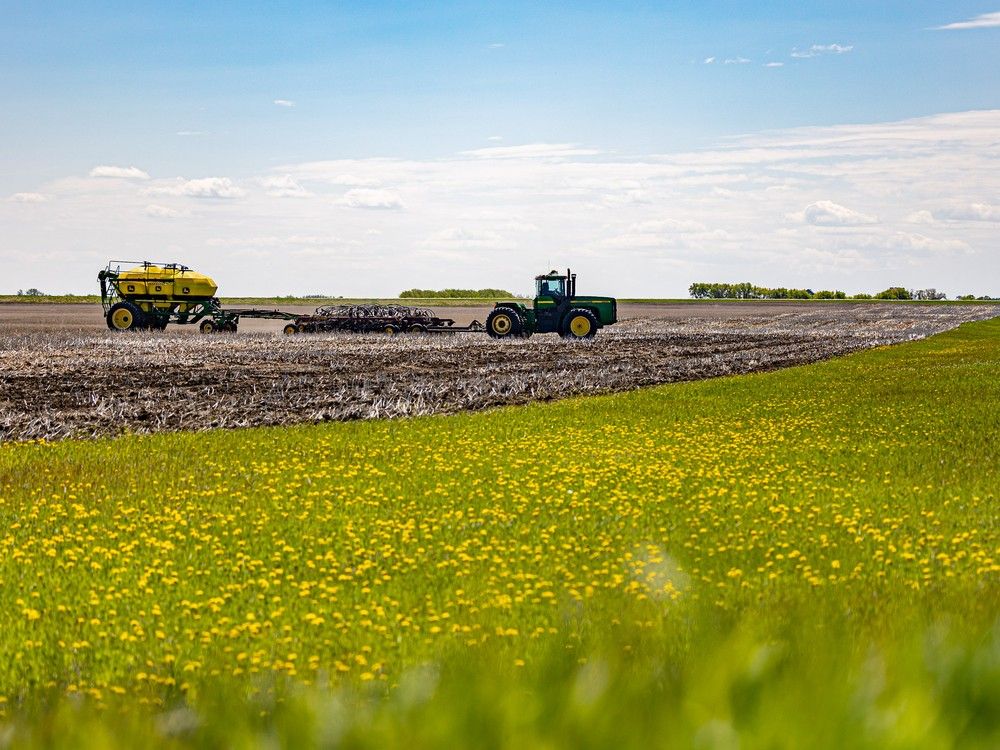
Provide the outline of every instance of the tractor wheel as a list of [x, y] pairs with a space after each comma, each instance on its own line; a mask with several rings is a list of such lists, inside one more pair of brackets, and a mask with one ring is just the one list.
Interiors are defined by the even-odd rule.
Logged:
[[571, 339], [584, 339], [591, 338], [596, 334], [598, 327], [598, 320], [591, 311], [584, 309], [572, 309], [565, 317], [561, 334], [564, 338]]
[[524, 328], [520, 315], [514, 310], [509, 308], [495, 308], [488, 316], [486, 322], [486, 329], [489, 336], [493, 338], [503, 338], [520, 336]]
[[299, 329], [297, 325], [293, 323], [289, 323], [284, 326], [283, 331], [284, 335], [293, 335], [298, 333]]
[[386, 335], [393, 336], [400, 332], [400, 328], [395, 325], [389, 324], [384, 326], [383, 331]]
[[109, 311], [106, 318], [108, 328], [113, 331], [131, 331], [140, 330], [145, 327], [146, 323], [144, 314], [137, 306], [130, 302], [126, 301], [121, 301], [112, 306]]
[[214, 320], [210, 318], [206, 318], [199, 324], [199, 329], [202, 334], [211, 334], [216, 332], [218, 328]]
[[230, 322], [223, 325], [222, 330], [223, 332], [232, 333], [236, 333], [238, 329], [238, 325], [234, 322]]

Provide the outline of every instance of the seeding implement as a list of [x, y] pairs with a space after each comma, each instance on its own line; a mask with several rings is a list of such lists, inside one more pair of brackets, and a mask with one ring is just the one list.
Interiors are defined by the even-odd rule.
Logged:
[[453, 332], [472, 332], [484, 330], [483, 324], [475, 320], [468, 326], [456, 326], [454, 319], [437, 317], [431, 309], [394, 305], [373, 304], [369, 305], [334, 305], [317, 308], [314, 315], [300, 316], [284, 327], [285, 334], [341, 331], [356, 332], [383, 332], [390, 335], [403, 332], [420, 333]]

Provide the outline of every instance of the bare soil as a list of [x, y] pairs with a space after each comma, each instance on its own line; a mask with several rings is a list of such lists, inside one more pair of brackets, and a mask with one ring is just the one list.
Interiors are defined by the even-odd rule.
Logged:
[[[710, 303], [622, 305], [620, 324], [603, 330], [591, 341], [565, 341], [553, 335], [538, 335], [529, 340], [495, 341], [482, 334], [376, 336], [351, 334], [281, 336], [278, 321], [244, 321], [238, 334], [190, 335], [194, 327], [174, 326], [165, 331], [115, 335], [106, 330], [98, 305], [0, 305], [0, 441], [102, 436], [121, 433], [266, 425], [407, 416], [469, 410], [577, 395], [627, 390], [648, 385], [767, 370], [812, 362], [865, 348], [919, 338], [1000, 313], [992, 306], [924, 306], [885, 304]], [[447, 308], [460, 325], [485, 316], [485, 308]]]

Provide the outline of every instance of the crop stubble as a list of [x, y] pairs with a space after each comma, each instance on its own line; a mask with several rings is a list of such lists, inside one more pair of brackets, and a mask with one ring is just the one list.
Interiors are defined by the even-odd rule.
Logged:
[[553, 336], [537, 336], [529, 340], [494, 341], [481, 334], [385, 336], [338, 334], [283, 337], [264, 332], [194, 337], [181, 333], [109, 334], [98, 331], [12, 332], [0, 338], [0, 441], [84, 437], [169, 430], [237, 427], [423, 415], [622, 390], [669, 382], [762, 371], [811, 362], [875, 346], [915, 339], [998, 314], [997, 308], [986, 306], [921, 306], [873, 304], [730, 309], [726, 314], [686, 307], [686, 317], [633, 317], [585, 342], [568, 342]]

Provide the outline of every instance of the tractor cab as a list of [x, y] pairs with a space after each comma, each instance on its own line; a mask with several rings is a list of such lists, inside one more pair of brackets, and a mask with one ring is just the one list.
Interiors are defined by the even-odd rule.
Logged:
[[574, 295], [570, 288], [575, 285], [575, 274], [561, 275], [554, 270], [547, 274], [541, 275], [535, 277], [536, 287], [536, 298], [544, 296], [552, 297], [560, 300]]

